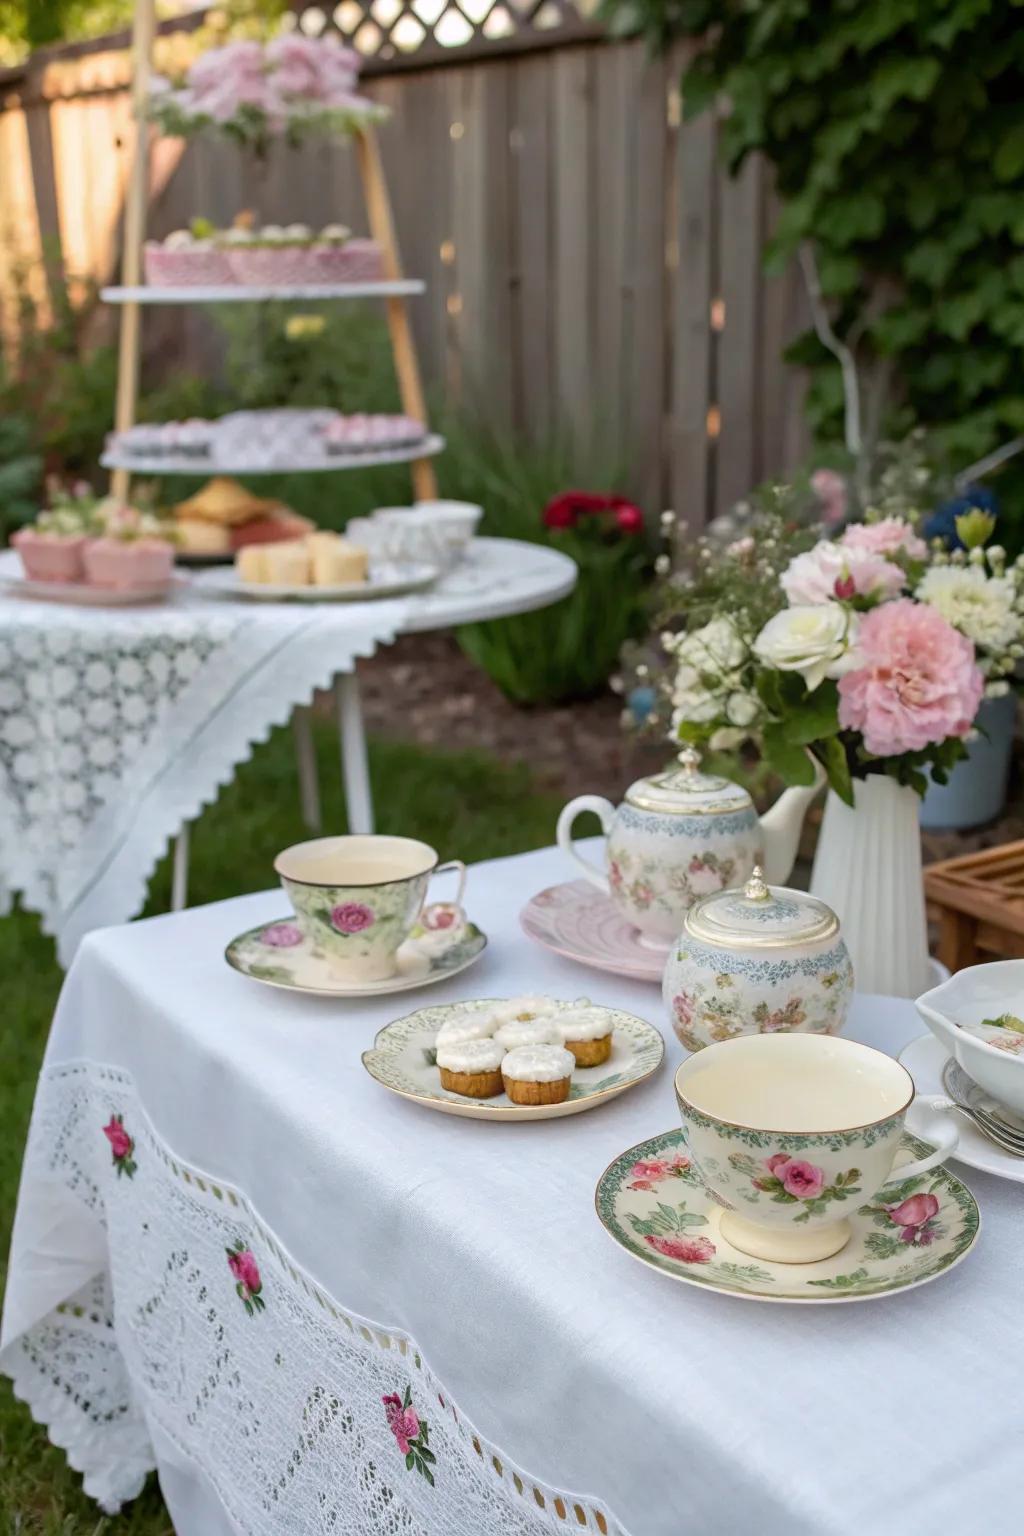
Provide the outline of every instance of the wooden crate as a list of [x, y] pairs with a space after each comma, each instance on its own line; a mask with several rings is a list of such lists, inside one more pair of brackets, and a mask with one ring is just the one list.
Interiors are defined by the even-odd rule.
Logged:
[[939, 926], [938, 958], [953, 971], [992, 959], [1024, 958], [1024, 840], [934, 863], [924, 870], [924, 886], [929, 916]]

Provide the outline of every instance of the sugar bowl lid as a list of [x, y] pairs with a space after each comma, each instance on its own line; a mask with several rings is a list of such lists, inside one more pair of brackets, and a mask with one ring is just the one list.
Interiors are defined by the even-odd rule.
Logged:
[[756, 866], [744, 888], [721, 891], [701, 898], [691, 906], [684, 920], [684, 930], [689, 936], [702, 942], [732, 948], [787, 948], [825, 941], [838, 935], [839, 921], [835, 913], [823, 902], [803, 892], [766, 884], [760, 867]]
[[678, 754], [678, 765], [660, 774], [636, 781], [626, 792], [625, 803], [638, 809], [666, 814], [709, 815], [746, 810], [752, 805], [751, 797], [742, 786], [720, 775], [704, 773], [699, 770], [700, 754], [693, 746], [687, 746]]

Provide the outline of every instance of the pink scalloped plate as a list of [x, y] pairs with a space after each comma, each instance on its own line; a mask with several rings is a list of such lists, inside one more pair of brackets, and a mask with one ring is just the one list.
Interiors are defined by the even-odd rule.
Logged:
[[520, 913], [521, 926], [528, 937], [561, 956], [595, 968], [634, 979], [660, 983], [669, 950], [659, 951], [641, 944], [637, 930], [629, 924], [609, 898], [585, 881], [578, 880], [552, 886], [535, 895]]

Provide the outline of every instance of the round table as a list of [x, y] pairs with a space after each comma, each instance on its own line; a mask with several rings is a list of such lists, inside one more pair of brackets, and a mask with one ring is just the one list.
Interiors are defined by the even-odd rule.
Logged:
[[[85, 931], [133, 918], [142, 908], [150, 875], [170, 839], [176, 838], [172, 908], [186, 904], [188, 845], [187, 828], [268, 730], [294, 717], [303, 817], [313, 831], [320, 823], [309, 705], [316, 690], [334, 685], [349, 826], [355, 832], [373, 831], [373, 808], [356, 663], [399, 635], [522, 613], [556, 602], [572, 591], [578, 574], [573, 560], [545, 546], [500, 539], [474, 539], [462, 562], [425, 593], [377, 601], [309, 604], [259, 603], [207, 598], [186, 583], [173, 601], [142, 608], [84, 608], [0, 594], [0, 913], [17, 892], [57, 940], [60, 959], [67, 964]], [[21, 572], [14, 553], [0, 554], [0, 582]]]

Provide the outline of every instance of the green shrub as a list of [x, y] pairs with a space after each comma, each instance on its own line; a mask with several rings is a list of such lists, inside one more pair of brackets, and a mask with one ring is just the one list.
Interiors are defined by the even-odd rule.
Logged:
[[491, 434], [452, 427], [449, 432], [449, 450], [438, 463], [443, 495], [478, 503], [484, 507], [483, 533], [549, 545], [573, 557], [580, 570], [575, 592], [553, 606], [524, 615], [463, 627], [459, 632], [460, 645], [513, 702], [530, 705], [568, 702], [600, 693], [615, 668], [622, 644], [644, 628], [643, 591], [648, 552], [638, 536], [599, 534], [595, 524], [582, 518], [578, 529], [551, 530], [542, 523], [543, 508], [552, 497], [573, 488], [614, 492], [618, 478], [616, 469], [593, 455], [585, 468], [584, 458], [562, 443], [529, 449]]

